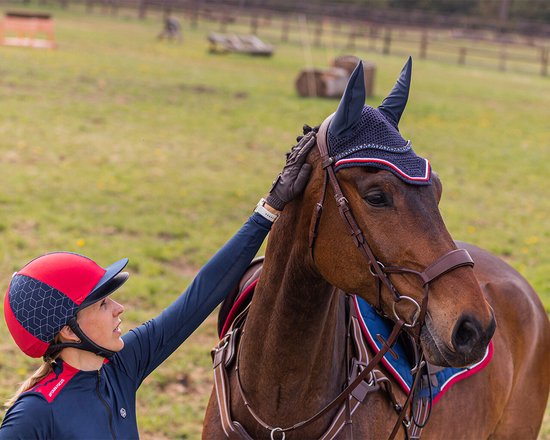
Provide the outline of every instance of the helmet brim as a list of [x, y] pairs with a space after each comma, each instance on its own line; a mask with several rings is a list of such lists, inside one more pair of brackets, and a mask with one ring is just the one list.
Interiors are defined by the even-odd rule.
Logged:
[[124, 258], [114, 263], [106, 268], [106, 272], [93, 289], [80, 305], [77, 310], [80, 310], [93, 304], [109, 295], [119, 288], [123, 284], [124, 284], [130, 275], [126, 272], [122, 272], [128, 263], [128, 259]]

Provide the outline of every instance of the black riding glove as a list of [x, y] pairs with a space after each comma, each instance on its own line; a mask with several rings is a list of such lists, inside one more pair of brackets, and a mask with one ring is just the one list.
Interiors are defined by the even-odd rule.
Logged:
[[[316, 132], [310, 129], [298, 142], [287, 155], [287, 159], [286, 164], [281, 172], [275, 180], [269, 194], [266, 198], [266, 203], [278, 211], [282, 211], [285, 205], [303, 191], [308, 181], [312, 166], [304, 162], [310, 150], [316, 142]], [[306, 131], [304, 126], [304, 132]]]

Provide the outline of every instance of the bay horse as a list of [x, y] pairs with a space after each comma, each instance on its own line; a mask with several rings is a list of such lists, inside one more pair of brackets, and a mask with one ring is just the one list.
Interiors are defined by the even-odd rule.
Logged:
[[[363, 69], [360, 63], [353, 73], [336, 113], [322, 124], [316, 139], [320, 150], [312, 150], [307, 159], [314, 169], [303, 196], [288, 204], [272, 228], [261, 273], [245, 322], [231, 356], [236, 358], [224, 374], [225, 387], [213, 389], [204, 420], [203, 439], [346, 439], [379, 440], [394, 436], [398, 438], [419, 438], [403, 427], [411, 426], [411, 419], [403, 418], [408, 397], [380, 365], [376, 367], [383, 375], [370, 376], [360, 404], [350, 409], [348, 397], [340, 400], [344, 405], [329, 405], [350, 382], [349, 345], [345, 292], [357, 294], [402, 329], [407, 329], [428, 363], [445, 367], [462, 367], [480, 361], [492, 340], [493, 357], [482, 371], [454, 385], [436, 405], [431, 406], [431, 418], [421, 433], [424, 439], [536, 439], [545, 410], [550, 384], [550, 323], [539, 298], [524, 278], [502, 260], [473, 245], [453, 242], [437, 207], [442, 194], [442, 184], [426, 160], [416, 156], [409, 143], [401, 139], [397, 126], [407, 100], [412, 66], [410, 58], [392, 91], [377, 109], [365, 105]], [[334, 421], [345, 412], [344, 424], [337, 432], [331, 431]], [[366, 347], [371, 360], [375, 352]], [[386, 386], [375, 386], [377, 381], [384, 381]]]

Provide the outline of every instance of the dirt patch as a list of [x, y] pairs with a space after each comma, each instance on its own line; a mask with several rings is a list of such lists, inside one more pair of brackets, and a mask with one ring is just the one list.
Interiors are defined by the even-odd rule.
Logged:
[[200, 85], [202, 84], [194, 85], [186, 84], [182, 84], [178, 87], [183, 91], [187, 91], [198, 94], [215, 94], [220, 92], [215, 88], [207, 85]]

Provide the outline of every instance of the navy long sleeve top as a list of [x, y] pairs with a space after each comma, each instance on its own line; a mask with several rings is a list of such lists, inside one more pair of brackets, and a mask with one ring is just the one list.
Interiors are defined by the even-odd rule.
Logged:
[[55, 362], [53, 371], [30, 390], [22, 394], [16, 402], [7, 412], [0, 428], [0, 440], [49, 439], [53, 440], [78, 439], [135, 439], [139, 437], [136, 416], [136, 392], [144, 379], [187, 339], [238, 282], [259, 249], [270, 229], [272, 223], [257, 214], [253, 214], [243, 226], [214, 256], [200, 271], [186, 291], [157, 317], [132, 330], [123, 336], [124, 348], [103, 364], [102, 368], [96, 371], [81, 371], [60, 360]]

